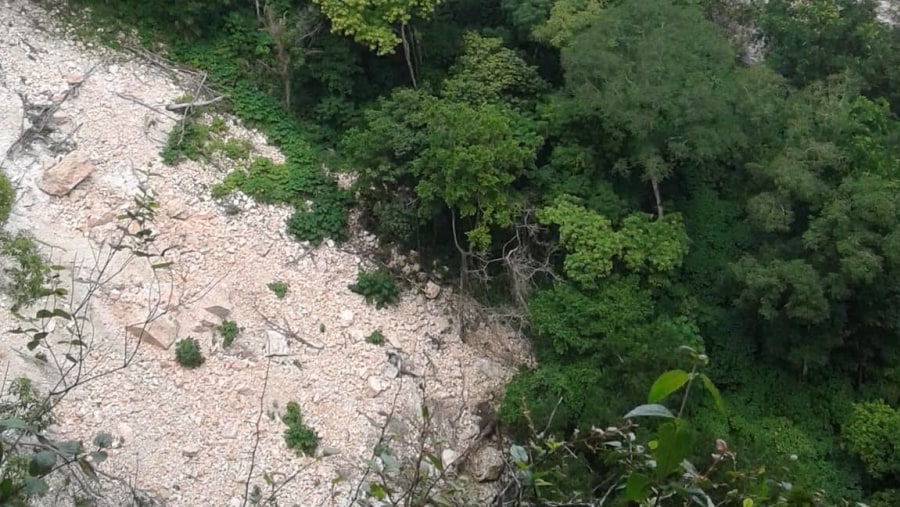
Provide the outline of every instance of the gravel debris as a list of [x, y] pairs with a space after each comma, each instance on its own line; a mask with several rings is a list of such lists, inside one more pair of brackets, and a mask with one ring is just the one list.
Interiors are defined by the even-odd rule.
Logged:
[[[101, 468], [159, 496], [170, 506], [241, 505], [250, 464], [265, 372], [269, 374], [252, 483], [264, 485], [263, 474], [282, 479], [305, 466], [309, 467], [280, 492], [281, 505], [331, 505], [342, 500], [369, 456], [380, 431], [369, 422], [383, 420], [399, 390], [397, 413], [414, 420], [421, 404], [420, 378], [405, 373], [411, 371], [427, 379], [427, 398], [445, 443], [461, 452], [478, 429], [474, 408], [479, 402], [497, 396], [528, 350], [510, 330], [484, 326], [478, 339], [463, 343], [452, 321], [452, 289], [427, 286], [427, 299], [408, 291], [398, 306], [378, 311], [347, 289], [365, 260], [330, 241], [317, 248], [288, 238], [284, 225], [292, 210], [285, 206], [258, 206], [246, 195], [232, 198], [240, 211], [232, 215], [210, 196], [210, 188], [224, 176], [228, 161], [215, 164], [186, 162], [172, 168], [162, 164], [159, 152], [176, 120], [163, 107], [188, 91], [150, 63], [66, 37], [42, 8], [26, 0], [0, 0], [0, 63], [0, 109], [18, 121], [21, 95], [31, 104], [49, 104], [73, 86], [79, 87], [54, 113], [52, 125], [65, 142], [56, 149], [72, 148], [92, 162], [93, 171], [65, 197], [50, 196], [39, 189], [43, 169], [64, 155], [39, 146], [13, 152], [1, 167], [17, 186], [19, 197], [7, 228], [28, 230], [54, 248], [55, 261], [66, 266], [85, 261], [115, 230], [115, 216], [131, 204], [144, 174], [161, 207], [153, 228], [159, 233], [158, 245], [177, 246], [168, 260], [175, 262], [162, 295], [168, 299], [170, 313], [151, 328], [154, 340], [145, 340], [130, 367], [73, 391], [58, 408], [55, 431], [60, 437], [91, 440], [98, 431], [111, 432], [119, 442]], [[87, 363], [101, 372], [121, 363], [126, 328], [142, 323], [153, 276], [149, 269], [135, 262], [99, 291], [91, 309], [95, 338]], [[319, 433], [320, 458], [299, 457], [284, 445], [280, 411], [290, 400], [299, 403], [305, 422]], [[10, 375], [48, 376], [28, 358], [20, 337], [5, 334], [0, 341], [0, 357], [10, 365]], [[175, 363], [172, 339], [196, 337], [207, 362], [189, 371]], [[229, 136], [252, 141], [256, 155], [284, 160], [261, 134], [228, 117]], [[226, 316], [242, 328], [231, 347], [223, 349], [213, 329]], [[389, 364], [386, 349], [358, 339], [376, 329], [382, 329], [403, 363]], [[265, 286], [278, 279], [291, 288], [280, 300]], [[17, 326], [15, 318], [3, 309], [0, 324], [5, 330]], [[331, 482], [344, 473], [351, 479], [334, 487]], [[20, 128], [0, 123], [0, 138], [10, 137], [3, 130]], [[296, 339], [270, 323], [289, 326]]]

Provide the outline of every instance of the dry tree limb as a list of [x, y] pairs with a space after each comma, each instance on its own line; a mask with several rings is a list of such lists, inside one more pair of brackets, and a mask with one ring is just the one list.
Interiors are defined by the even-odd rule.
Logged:
[[285, 336], [285, 337], [293, 339], [311, 348], [318, 350], [323, 350], [325, 346], [318, 346], [307, 341], [300, 337], [297, 333], [293, 331], [286, 319], [282, 318], [283, 325], [279, 325], [262, 313], [258, 308], [254, 307], [255, 312], [264, 320], [269, 327]]
[[165, 105], [165, 110], [173, 112], [180, 112], [186, 116], [193, 108], [211, 105], [219, 102], [225, 99], [226, 95], [221, 95], [212, 99], [206, 100], [187, 102], [189, 103], [176, 103]]

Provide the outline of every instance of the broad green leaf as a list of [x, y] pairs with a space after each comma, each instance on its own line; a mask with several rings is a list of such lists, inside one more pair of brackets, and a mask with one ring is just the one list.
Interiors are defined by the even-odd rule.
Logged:
[[640, 503], [646, 496], [646, 488], [649, 482], [649, 478], [641, 474], [632, 474], [627, 480], [623, 499]]
[[682, 370], [671, 370], [660, 375], [651, 387], [648, 397], [648, 403], [658, 403], [685, 385], [690, 380], [690, 374]]
[[95, 436], [93, 440], [93, 444], [97, 447], [101, 449], [108, 448], [112, 446], [114, 440], [113, 436], [109, 433], [105, 432], [100, 432]]
[[721, 396], [717, 388], [708, 376], [704, 374], [700, 374], [700, 378], [705, 388], [713, 398], [716, 407], [721, 413], [725, 413], [725, 407]]
[[57, 460], [57, 454], [51, 451], [40, 451], [32, 456], [29, 465], [29, 473], [33, 476], [38, 477], [48, 474], [54, 467]]
[[529, 460], [528, 455], [524, 447], [517, 445], [512, 445], [510, 448], [510, 455], [516, 463], [521, 463], [526, 464]]
[[675, 416], [669, 409], [662, 405], [656, 404], [645, 404], [634, 408], [622, 418], [627, 419], [638, 417], [654, 417], [675, 418]]
[[60, 453], [65, 456], [73, 457], [79, 455], [83, 450], [83, 446], [81, 441], [75, 440], [71, 440], [58, 443], [57, 448]]
[[39, 496], [43, 495], [49, 491], [49, 487], [43, 479], [31, 476], [26, 476], [24, 480], [25, 484], [25, 491], [28, 496]]
[[1, 420], [0, 421], [0, 427], [7, 429], [16, 429], [29, 431], [33, 431], [31, 427], [26, 422], [21, 419], [15, 418], [10, 418]]
[[686, 424], [678, 419], [660, 426], [658, 434], [658, 447], [652, 454], [657, 463], [655, 471], [657, 480], [662, 480], [676, 470], [690, 451], [692, 440]]
[[742, 502], [742, 507], [753, 507], [754, 505], [754, 501], [750, 498], [745, 498]]
[[384, 489], [381, 485], [373, 483], [369, 487], [369, 494], [373, 497], [378, 500], [384, 500], [386, 497], [386, 493]]
[[104, 462], [108, 457], [108, 453], [104, 451], [93, 451], [90, 455], [93, 462], [98, 465]]

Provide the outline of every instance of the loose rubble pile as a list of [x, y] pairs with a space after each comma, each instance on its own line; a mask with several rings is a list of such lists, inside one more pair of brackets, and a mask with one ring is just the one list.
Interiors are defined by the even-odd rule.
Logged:
[[[132, 365], [70, 393], [58, 410], [58, 424], [52, 429], [62, 437], [90, 439], [99, 431], [112, 432], [119, 444], [101, 468], [155, 494], [171, 506], [241, 505], [250, 466], [259, 414], [263, 406], [252, 483], [263, 485], [264, 473], [280, 480], [304, 466], [304, 471], [279, 494], [283, 505], [338, 505], [360, 473], [380, 430], [397, 392], [397, 417], [415, 420], [424, 393], [446, 445], [440, 456], [449, 463], [462, 454], [479, 431], [476, 405], [498, 394], [525, 352], [511, 331], [485, 328], [477, 349], [461, 341], [449, 307], [453, 291], [430, 281], [405, 293], [398, 307], [377, 311], [347, 289], [366, 260], [330, 241], [318, 248], [296, 242], [285, 235], [288, 208], [258, 205], [242, 195], [235, 198], [239, 213], [228, 212], [210, 196], [210, 186], [222, 180], [222, 169], [189, 161], [173, 168], [160, 163], [160, 148], [179, 117], [163, 107], [185, 93], [166, 72], [132, 56], [113, 53], [63, 37], [45, 12], [25, 0], [0, 1], [0, 118], [0, 155], [11, 148], [1, 167], [17, 187], [18, 197], [8, 228], [25, 229], [50, 246], [55, 263], [74, 266], [75, 277], [91, 266], [96, 252], [116, 234], [117, 216], [131, 205], [143, 182], [161, 203], [154, 226], [160, 247], [174, 247], [166, 257], [172, 270], [156, 279], [147, 264], [134, 261], [98, 292], [91, 310], [94, 342], [87, 363], [98, 371], [112, 370], [122, 361], [124, 347], [144, 338]], [[319, 433], [319, 458], [299, 457], [285, 446], [280, 411], [290, 400], [299, 403], [305, 422]], [[19, 336], [0, 337], [0, 353], [13, 374], [52, 375], [30, 361]], [[201, 368], [185, 370], [174, 361], [173, 341], [190, 335], [198, 340], [207, 359]], [[470, 475], [480, 480], [496, 480], [502, 467], [500, 453], [488, 446], [471, 457]], [[258, 155], [280, 158], [262, 136], [229, 119], [229, 136], [251, 140]], [[225, 319], [236, 321], [242, 330], [231, 347], [224, 349], [212, 330]], [[41, 110], [59, 104], [38, 134], [21, 139]], [[279, 300], [265, 285], [278, 279], [288, 285], [287, 295]], [[365, 337], [378, 328], [387, 337], [384, 347], [366, 343]], [[157, 312], [166, 314], [144, 327], [149, 301], [158, 303]], [[16, 327], [15, 319], [3, 309], [0, 327]], [[350, 479], [338, 487], [331, 484], [339, 475]]]

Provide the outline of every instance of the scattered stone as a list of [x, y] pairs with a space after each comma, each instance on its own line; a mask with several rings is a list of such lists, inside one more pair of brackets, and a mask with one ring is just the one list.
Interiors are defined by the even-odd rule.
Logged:
[[445, 470], [451, 466], [459, 459], [460, 455], [459, 453], [451, 449], [444, 449], [441, 454], [441, 461], [442, 465]]
[[275, 330], [267, 330], [266, 334], [267, 338], [266, 345], [266, 356], [270, 357], [277, 356], [290, 356], [290, 349], [287, 337]]
[[497, 449], [486, 445], [471, 455], [468, 461], [468, 471], [478, 482], [490, 482], [497, 481], [500, 477], [505, 467], [505, 463], [502, 453]]
[[396, 365], [392, 364], [386, 364], [384, 371], [384, 376], [390, 379], [394, 379], [398, 377], [400, 373], [400, 369]]
[[432, 281], [428, 281], [425, 287], [424, 291], [426, 298], [431, 299], [436, 299], [440, 295], [441, 291], [441, 287], [437, 284]]
[[175, 315], [171, 313], [162, 316], [156, 319], [147, 325], [140, 323], [126, 327], [126, 331], [142, 341], [163, 349], [169, 349], [176, 340], [178, 336], [179, 329]]
[[184, 457], [191, 458], [195, 457], [199, 454], [200, 450], [199, 446], [193, 444], [189, 444], [182, 449], [182, 454]]
[[347, 309], [341, 311], [340, 316], [341, 323], [344, 328], [348, 327], [352, 325], [355, 317], [353, 312]]
[[388, 387], [380, 377], [376, 376], [368, 376], [368, 383], [369, 391], [368, 393], [370, 398], [375, 397], [385, 391]]
[[38, 185], [41, 190], [50, 195], [60, 197], [65, 196], [93, 172], [94, 166], [87, 155], [72, 151], [59, 162], [45, 167], [42, 178]]
[[337, 455], [341, 453], [340, 449], [334, 447], [324, 446], [325, 447], [320, 447], [319, 452], [320, 457], [327, 457]]
[[206, 311], [212, 314], [220, 319], [225, 320], [228, 318], [231, 313], [231, 310], [222, 306], [216, 305], [205, 308]]
[[482, 376], [487, 378], [500, 380], [504, 379], [505, 375], [504, 369], [498, 364], [490, 360], [483, 358], [477, 358], [474, 362], [474, 369]]
[[80, 74], [72, 73], [66, 76], [65, 80], [68, 85], [73, 86], [81, 84], [84, 80], [84, 76]]

